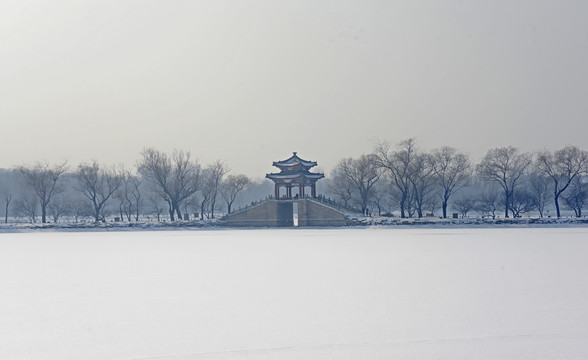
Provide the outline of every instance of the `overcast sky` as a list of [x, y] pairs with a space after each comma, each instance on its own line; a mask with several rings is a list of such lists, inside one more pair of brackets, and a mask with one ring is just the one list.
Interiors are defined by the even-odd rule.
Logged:
[[107, 164], [134, 165], [143, 147], [150, 146], [169, 152], [174, 148], [190, 150], [204, 164], [221, 158], [235, 171], [259, 178], [272, 169], [271, 162], [289, 157], [293, 151], [329, 171], [340, 158], [371, 152], [376, 138], [396, 142], [414, 136], [425, 150], [448, 144], [470, 153], [475, 161], [493, 146], [517, 145], [524, 150], [555, 149], [570, 143], [588, 149], [588, 2], [580, 0], [399, 1], [345, 0], [247, 1], [59, 0], [0, 0], [0, 168], [42, 160], [53, 162], [67, 159], [72, 166], [91, 158]]

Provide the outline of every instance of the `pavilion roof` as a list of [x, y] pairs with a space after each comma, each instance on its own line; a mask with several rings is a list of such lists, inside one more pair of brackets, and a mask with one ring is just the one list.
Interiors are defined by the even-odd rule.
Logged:
[[304, 167], [308, 169], [317, 165], [317, 162], [310, 161], [302, 159], [298, 157], [296, 152], [293, 152], [293, 155], [289, 158], [285, 160], [276, 162], [273, 162], [273, 166], [280, 167], [278, 168], [287, 167], [294, 167], [298, 165], [302, 165]]

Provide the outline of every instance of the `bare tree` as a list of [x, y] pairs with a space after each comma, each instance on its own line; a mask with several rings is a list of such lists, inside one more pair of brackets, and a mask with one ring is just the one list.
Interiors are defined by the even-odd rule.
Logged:
[[576, 178], [588, 170], [588, 152], [581, 150], [574, 146], [566, 146], [566, 147], [553, 153], [548, 151], [541, 152], [537, 157], [536, 163], [536, 168], [552, 179], [553, 183], [553, 188], [554, 202], [556, 209], [557, 217], [561, 217], [559, 202], [559, 198], [572, 182]]
[[466, 217], [468, 213], [476, 207], [476, 200], [474, 199], [470, 196], [464, 196], [457, 198], [453, 203], [453, 207], [460, 213], [462, 218]]
[[11, 205], [13, 195], [12, 194], [11, 192], [6, 192], [5, 194], [4, 192], [5, 210], [5, 217], [4, 222], [7, 223], [8, 223], [8, 218], [10, 203]]
[[512, 214], [514, 218], [518, 218], [522, 216], [522, 214], [526, 213], [530, 211], [534, 208], [534, 203], [532, 197], [527, 191], [523, 190], [524, 191], [518, 191], [513, 193], [509, 206]]
[[138, 165], [138, 169], [139, 173], [156, 186], [160, 195], [169, 205], [170, 220], [174, 222], [176, 213], [179, 220], [182, 220], [181, 208], [182, 202], [198, 191], [200, 186], [200, 176], [201, 168], [196, 160], [192, 160], [190, 152], [187, 152], [175, 150], [171, 155], [166, 154], [152, 148], [148, 148], [142, 151], [142, 159]]
[[397, 151], [391, 151], [389, 142], [381, 142], [376, 145], [375, 152], [378, 166], [387, 170], [393, 183], [397, 190], [396, 192], [400, 205], [401, 217], [405, 218], [408, 211], [409, 215], [413, 212], [413, 207], [411, 203], [411, 192], [413, 189], [413, 185], [411, 181], [417, 172], [418, 168], [415, 163], [418, 159], [418, 153], [415, 139], [411, 138], [400, 143], [397, 147]]
[[13, 195], [15, 191], [15, 185], [13, 173], [12, 171], [2, 171], [0, 174], [0, 199], [4, 201], [4, 222], [8, 224], [9, 209], [13, 199]]
[[47, 207], [55, 195], [64, 190], [60, 185], [60, 176], [67, 171], [66, 162], [52, 166], [46, 163], [43, 164], [39, 163], [31, 167], [19, 166], [17, 169], [24, 179], [26, 184], [31, 188], [38, 198], [41, 212], [41, 222], [46, 224], [47, 211]]
[[431, 157], [427, 154], [418, 154], [413, 164], [414, 169], [413, 174], [409, 179], [412, 186], [412, 193], [414, 201], [414, 207], [419, 218], [423, 218], [423, 209], [427, 207], [435, 207], [434, 205], [436, 201], [434, 170]]
[[548, 204], [550, 202], [548, 194], [549, 192], [549, 179], [545, 176], [541, 174], [531, 174], [528, 181], [528, 193], [531, 198], [534, 209], [539, 213], [540, 217], [544, 217], [545, 208]]
[[183, 201], [182, 204], [182, 209], [184, 216], [183, 220], [189, 220], [190, 218], [190, 213], [194, 213], [194, 219], [198, 219], [198, 212], [200, 205], [197, 194], [196, 194]]
[[60, 217], [65, 216], [71, 213], [71, 200], [66, 196], [62, 193], [53, 198], [51, 202], [47, 207], [48, 213], [52, 218], [54, 223], [58, 222]]
[[72, 216], [73, 216], [76, 223], [81, 219], [86, 218], [91, 218], [95, 215], [91, 205], [86, 201], [80, 198], [80, 199], [73, 200], [70, 204], [70, 208]]
[[91, 163], [83, 163], [79, 165], [76, 174], [77, 179], [80, 192], [90, 201], [93, 208], [93, 214], [95, 221], [105, 221], [105, 206], [109, 200], [122, 184], [122, 175], [114, 168], [109, 169], [102, 166], [95, 161]]
[[389, 194], [387, 190], [388, 184], [381, 178], [375, 185], [373, 189], [370, 202], [371, 206], [376, 208], [378, 212], [378, 216], [382, 216], [383, 213], [390, 213], [390, 201]]
[[127, 221], [131, 221], [131, 215], [133, 210], [131, 201], [129, 195], [128, 180], [131, 175], [127, 170], [122, 169], [120, 174], [121, 178], [121, 185], [114, 194], [113, 197], [118, 200], [118, 206], [119, 216], [121, 220], [124, 220], [126, 214]]
[[477, 166], [476, 170], [481, 177], [499, 184], [502, 188], [504, 192], [504, 201], [505, 217], [509, 218], [510, 201], [520, 178], [524, 175], [532, 160], [532, 156], [524, 153], [522, 155], [516, 147], [504, 147], [489, 150], [487, 154], [484, 158]]
[[134, 217], [135, 221], [139, 221], [139, 216], [143, 205], [143, 201], [140, 186], [141, 188], [141, 183], [140, 179], [132, 174], [127, 170], [121, 170], [121, 175], [122, 181], [121, 185], [115, 194], [115, 196], [119, 201], [119, 210], [121, 219], [126, 216], [127, 220], [131, 221]]
[[32, 223], [37, 223], [38, 207], [38, 202], [35, 195], [27, 191], [23, 191], [15, 202], [15, 210], [18, 215], [26, 218]]
[[365, 213], [375, 185], [379, 179], [381, 175], [377, 161], [376, 156], [369, 154], [365, 154], [356, 159], [350, 158], [341, 160], [338, 165], [336, 171], [353, 183], [357, 191], [362, 212]]
[[142, 195], [142, 191], [141, 187], [142, 183], [140, 179], [136, 176], [132, 176], [127, 182], [127, 186], [129, 189], [129, 197], [133, 207], [134, 211], [135, 221], [139, 221], [140, 214], [143, 210], [144, 203]]
[[480, 195], [476, 202], [475, 209], [483, 216], [489, 216], [493, 219], [497, 218], [496, 217], [496, 213], [498, 210], [500, 205], [499, 194], [496, 190], [490, 189], [489, 190], [483, 191]]
[[355, 186], [351, 179], [343, 173], [340, 168], [335, 168], [332, 173], [328, 185], [328, 189], [335, 199], [336, 200], [342, 203], [344, 207], [349, 207], [349, 201], [353, 198], [353, 194]]
[[202, 171], [201, 178], [201, 188], [199, 193], [200, 211], [200, 219], [204, 221], [204, 217], [210, 218], [210, 207], [211, 201], [214, 191], [214, 177], [211, 169], [207, 168]]
[[154, 193], [148, 198], [148, 209], [147, 207], [148, 214], [152, 214], [156, 216], [158, 222], [161, 221], [161, 216], [166, 209], [167, 207], [167, 202], [161, 198], [160, 194]]
[[439, 200], [439, 197], [438, 190], [435, 190], [431, 195], [427, 197], [423, 203], [423, 209], [427, 211], [427, 216], [435, 216], [435, 214], [441, 207], [442, 206]]
[[[416, 212], [417, 207], [415, 197], [415, 192], [411, 190], [409, 190], [408, 195], [405, 201], [405, 208], [406, 214], [408, 218], [413, 218]], [[398, 191], [396, 191], [396, 193], [401, 193]]]
[[222, 196], [227, 206], [227, 211], [230, 215], [232, 208], [232, 206], [237, 197], [238, 194], [243, 190], [250, 184], [251, 180], [245, 175], [239, 174], [241, 175], [229, 175], [221, 185], [220, 190]]
[[222, 161], [218, 160], [209, 166], [210, 172], [210, 187], [211, 185], [210, 202], [211, 218], [214, 218], [214, 212], [218, 195], [223, 178], [230, 170]]
[[469, 179], [471, 174], [471, 165], [468, 156], [464, 153], [459, 153], [456, 149], [449, 147], [443, 147], [432, 152], [431, 159], [436, 182], [441, 190], [443, 218], [447, 218], [447, 208], [450, 197], [457, 191], [467, 185]]
[[577, 217], [582, 217], [582, 210], [586, 207], [588, 200], [588, 184], [583, 181], [582, 177], [577, 176], [572, 182], [568, 190], [563, 196], [566, 204], [568, 208], [572, 209]]

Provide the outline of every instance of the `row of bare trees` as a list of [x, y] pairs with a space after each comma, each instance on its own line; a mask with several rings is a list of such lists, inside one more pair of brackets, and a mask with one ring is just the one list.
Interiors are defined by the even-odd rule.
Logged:
[[[521, 152], [517, 147], [502, 147], [489, 150], [482, 160], [474, 166], [471, 162], [468, 155], [450, 147], [444, 147], [427, 152], [421, 150], [414, 139], [408, 139], [394, 145], [386, 141], [377, 142], [372, 153], [341, 160], [335, 169], [329, 182], [329, 193], [345, 205], [353, 202], [364, 212], [369, 212], [368, 207], [377, 208], [379, 212], [398, 209], [401, 217], [422, 217], [427, 213], [433, 213], [440, 208], [443, 218], [447, 217], [449, 204], [456, 193], [463, 192], [452, 203], [453, 209], [465, 215], [468, 211], [477, 210], [482, 214], [495, 216], [499, 206], [503, 208], [505, 217], [516, 216], [535, 210], [542, 216], [546, 207], [553, 202], [557, 217], [561, 217], [560, 199], [579, 217], [588, 197], [586, 178], [588, 174], [588, 153], [574, 146], [568, 146], [556, 151], [542, 151], [534, 154]], [[503, 193], [498, 197], [496, 186]]]
[[41, 222], [46, 223], [50, 214], [55, 223], [62, 216], [68, 215], [76, 219], [80, 217], [91, 217], [96, 221], [105, 221], [108, 215], [117, 214], [122, 219], [139, 221], [140, 215], [153, 214], [159, 219], [164, 211], [168, 211], [170, 220], [181, 219], [190, 210], [199, 209], [201, 218], [208, 217], [213, 218], [219, 202], [223, 200], [229, 212], [237, 197], [251, 182], [246, 175], [227, 175], [230, 169], [220, 160], [206, 167], [202, 167], [197, 160], [192, 158], [191, 153], [177, 150], [169, 154], [148, 147], [142, 153], [134, 173], [123, 167], [107, 167], [95, 161], [80, 164], [71, 172], [66, 162], [54, 165], [41, 163], [31, 166], [19, 166], [9, 172], [3, 172], [0, 181], [0, 192], [4, 201], [5, 222], [7, 222], [13, 198], [18, 198], [14, 205], [16, 213], [34, 222], [40, 211]]
[[[408, 139], [396, 144], [385, 141], [377, 142], [372, 153], [353, 158], [342, 159], [325, 182], [327, 193], [346, 206], [351, 205], [366, 213], [390, 213], [398, 211], [401, 217], [422, 217], [440, 210], [444, 218], [450, 209], [465, 216], [473, 210], [484, 216], [494, 217], [503, 210], [504, 217], [517, 216], [533, 211], [541, 216], [551, 207], [560, 218], [562, 205], [580, 217], [588, 199], [587, 179], [588, 165], [588, 153], [575, 146], [568, 146], [556, 151], [525, 153], [514, 147], [492, 148], [479, 163], [473, 165], [467, 154], [450, 147], [444, 147], [430, 151], [423, 151], [414, 139]], [[10, 210], [34, 222], [39, 214], [42, 222], [57, 221], [61, 217], [92, 218], [96, 221], [105, 221], [107, 216], [116, 215], [122, 219], [139, 221], [140, 216], [151, 215], [160, 220], [163, 215], [171, 220], [184, 219], [186, 213], [198, 213], [201, 219], [215, 217], [215, 212], [222, 208], [230, 213], [239, 196], [243, 199], [264, 197], [272, 191], [265, 182], [253, 183], [246, 175], [230, 174], [230, 170], [221, 160], [203, 166], [187, 152], [178, 150], [168, 153], [147, 147], [142, 153], [134, 171], [120, 167], [107, 167], [95, 161], [81, 164], [71, 170], [65, 162], [53, 165], [42, 163], [31, 166], [19, 166], [9, 171], [0, 171], [0, 199], [3, 203], [4, 221], [8, 221]]]

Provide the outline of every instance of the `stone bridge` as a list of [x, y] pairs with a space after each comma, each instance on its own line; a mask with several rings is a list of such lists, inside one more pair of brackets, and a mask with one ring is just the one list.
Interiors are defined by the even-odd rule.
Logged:
[[301, 199], [281, 200], [270, 199], [248, 208], [228, 215], [221, 219], [226, 226], [247, 227], [287, 227], [298, 226], [302, 227], [307, 226], [343, 226], [348, 223], [348, 218], [340, 211], [310, 198], [299, 198]]

